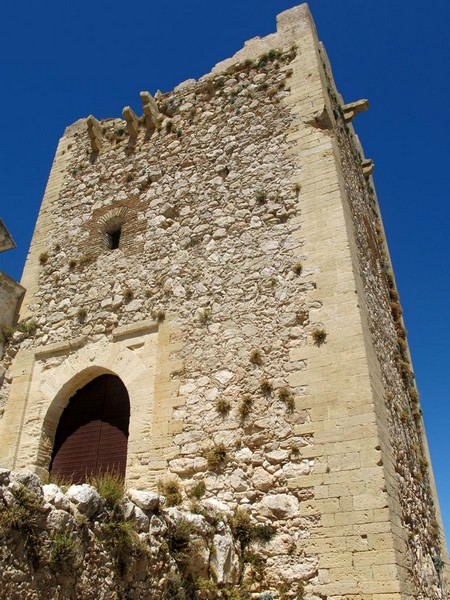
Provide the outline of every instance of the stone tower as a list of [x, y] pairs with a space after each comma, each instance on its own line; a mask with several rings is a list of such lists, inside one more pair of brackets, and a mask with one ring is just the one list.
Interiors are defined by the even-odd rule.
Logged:
[[[57, 440], [69, 405], [73, 413], [88, 386], [101, 377], [120, 379], [130, 399], [125, 448], [121, 453], [128, 484], [145, 489], [165, 477], [178, 478], [185, 487], [204, 480], [207, 495], [249, 511], [255, 520], [274, 523], [278, 534], [267, 552], [267, 578], [285, 584], [300, 597], [356, 600], [445, 599], [444, 567], [447, 554], [403, 321], [372, 178], [373, 163], [365, 158], [351, 121], [368, 106], [364, 100], [345, 105], [336, 89], [326, 55], [305, 4], [278, 15], [276, 33], [247, 42], [245, 47], [198, 81], [188, 80], [167, 94], [141, 94], [143, 114], [140, 118], [127, 106], [122, 117], [99, 122], [92, 116], [69, 126], [60, 140], [21, 283], [27, 290], [19, 318], [38, 327], [33, 335], [17, 331], [5, 352], [0, 463], [7, 468], [31, 468], [46, 479], [58, 453]], [[82, 442], [69, 455], [78, 460]]]

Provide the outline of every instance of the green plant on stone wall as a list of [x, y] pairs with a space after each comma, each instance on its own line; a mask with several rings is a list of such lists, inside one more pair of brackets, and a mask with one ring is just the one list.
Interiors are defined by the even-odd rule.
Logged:
[[94, 261], [94, 256], [90, 253], [85, 253], [80, 256], [78, 260], [78, 265], [81, 269]]
[[72, 564], [75, 560], [78, 548], [78, 544], [70, 531], [64, 531], [55, 533], [50, 539], [48, 557], [49, 567], [56, 572], [66, 571], [72, 568]]
[[270, 542], [276, 534], [276, 530], [274, 526], [270, 524], [266, 524], [258, 523], [253, 526], [252, 535], [252, 539], [262, 544]]
[[79, 307], [77, 311], [77, 317], [80, 322], [86, 321], [85, 320], [86, 318], [88, 313], [87, 309], [84, 307]]
[[258, 190], [255, 195], [256, 200], [258, 204], [263, 204], [266, 202], [267, 198], [267, 192], [263, 190]]
[[120, 563], [124, 560], [127, 550], [130, 551], [134, 546], [136, 542], [136, 534], [132, 521], [124, 521], [123, 516], [114, 511], [111, 515], [102, 522], [102, 532], [104, 533], [106, 540], [116, 553]]
[[228, 454], [226, 449], [223, 443], [219, 443], [212, 448], [208, 451], [206, 456], [208, 467], [209, 469], [214, 471], [218, 470], [223, 467], [226, 463]]
[[295, 408], [295, 399], [293, 393], [288, 387], [284, 386], [278, 389], [278, 399], [284, 403], [288, 412], [293, 412]]
[[273, 385], [272, 384], [267, 378], [263, 378], [260, 382], [260, 387], [261, 391], [264, 395], [268, 396], [272, 393], [273, 389]]
[[166, 502], [167, 506], [176, 506], [181, 504], [182, 500], [181, 485], [177, 480], [173, 479], [167, 480], [160, 480], [158, 483], [158, 489], [161, 494], [166, 498]]
[[249, 359], [252, 364], [258, 365], [262, 365], [263, 361], [263, 355], [261, 350], [257, 348], [254, 348], [250, 353]]
[[89, 484], [96, 488], [101, 497], [106, 501], [107, 507], [111, 510], [117, 507], [123, 499], [125, 494], [125, 486], [123, 477], [117, 472], [108, 470], [104, 472], [91, 476], [87, 479]]
[[215, 407], [217, 412], [223, 417], [227, 416], [229, 413], [231, 409], [231, 405], [229, 401], [223, 398], [219, 398], [216, 402], [216, 403]]
[[207, 307], [204, 308], [198, 311], [198, 319], [200, 323], [204, 325], [208, 323], [209, 322], [211, 318], [212, 312], [211, 308]]
[[123, 295], [125, 302], [129, 302], [133, 299], [134, 295], [134, 293], [132, 289], [128, 287], [124, 289], [123, 294]]
[[165, 320], [166, 314], [164, 310], [162, 309], [156, 309], [151, 311], [151, 315], [152, 319], [159, 323], [161, 323]]
[[253, 399], [250, 394], [246, 394], [242, 396], [239, 406], [238, 411], [239, 415], [242, 420], [246, 419], [249, 415], [253, 404]]
[[41, 544], [37, 529], [38, 519], [42, 510], [40, 497], [24, 486], [21, 486], [16, 489], [11, 490], [16, 502], [8, 507], [2, 502], [0, 505], [0, 537], [5, 538], [11, 531], [18, 531], [23, 535], [25, 542], [25, 546], [28, 556], [34, 567], [37, 567], [41, 559]]
[[6, 325], [3, 325], [0, 329], [0, 343], [6, 343], [10, 341], [15, 332], [15, 327]]
[[293, 443], [290, 447], [290, 453], [292, 458], [298, 458], [300, 455], [300, 449], [298, 445], [299, 444]]
[[301, 275], [303, 268], [303, 266], [301, 262], [296, 262], [292, 265], [292, 269], [295, 274], [299, 276], [300, 275]]
[[232, 518], [230, 523], [232, 532], [235, 539], [240, 542], [241, 550], [243, 551], [249, 546], [252, 540], [253, 535], [253, 531], [249, 513], [241, 509], [237, 509], [234, 514]]
[[16, 327], [16, 330], [24, 334], [31, 335], [32, 335], [36, 332], [37, 328], [37, 322], [33, 319], [32, 319], [28, 321], [24, 320], [19, 322]]
[[325, 329], [321, 328], [315, 328], [312, 332], [313, 341], [316, 346], [320, 346], [325, 342], [327, 335]]
[[195, 532], [194, 524], [183, 518], [181, 518], [173, 523], [169, 523], [166, 538], [169, 551], [179, 566], [185, 566], [191, 558], [195, 545], [192, 536]]
[[49, 257], [49, 255], [47, 251], [43, 251], [45, 252], [40, 253], [39, 258], [39, 262], [41, 265], [45, 265], [48, 261]]
[[200, 500], [204, 495], [206, 491], [206, 486], [204, 481], [200, 479], [200, 481], [195, 482], [191, 488], [190, 487], [189, 494], [188, 494], [191, 498], [195, 498], [196, 500]]
[[178, 573], [171, 573], [167, 577], [165, 582], [162, 599], [165, 600], [188, 600], [188, 596], [187, 592], [185, 588], [183, 577]]

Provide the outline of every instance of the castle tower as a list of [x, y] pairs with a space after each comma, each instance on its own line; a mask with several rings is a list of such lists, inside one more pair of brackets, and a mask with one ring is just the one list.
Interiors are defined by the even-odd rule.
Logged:
[[7, 348], [3, 388], [4, 414], [0, 422], [0, 464], [12, 469], [31, 468], [45, 479], [50, 471], [81, 478], [84, 471], [119, 468], [130, 486], [145, 488], [166, 477], [178, 478], [186, 488], [204, 480], [207, 495], [249, 511], [256, 520], [274, 524], [278, 534], [267, 550], [266, 580], [311, 599], [393, 600], [445, 598], [444, 565], [447, 553], [401, 312], [373, 183], [371, 161], [365, 158], [351, 122], [368, 104], [364, 100], [345, 105], [335, 87], [329, 65], [306, 4], [278, 15], [276, 34], [250, 40], [245, 47], [198, 81], [189, 80], [165, 95], [142, 93], [143, 117], [126, 107], [122, 119], [83, 119], [66, 129], [57, 150], [21, 283], [27, 290], [20, 317], [37, 324], [35, 335], [17, 334]]

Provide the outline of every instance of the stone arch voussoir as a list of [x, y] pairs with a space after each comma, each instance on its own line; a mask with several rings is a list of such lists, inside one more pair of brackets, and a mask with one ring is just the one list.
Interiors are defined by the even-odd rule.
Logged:
[[71, 397], [89, 382], [100, 375], [109, 374], [118, 376], [127, 388], [130, 400], [130, 408], [133, 404], [133, 397], [136, 392], [134, 383], [137, 379], [137, 374], [144, 372], [145, 367], [137, 355], [126, 347], [118, 348], [113, 348], [108, 344], [100, 344], [88, 349], [82, 348], [75, 353], [69, 356], [55, 369], [46, 372], [46, 377], [40, 387], [40, 392], [45, 399], [47, 408], [42, 424], [42, 431], [36, 458], [36, 465], [40, 473], [47, 473], [50, 463], [56, 431], [61, 416]]

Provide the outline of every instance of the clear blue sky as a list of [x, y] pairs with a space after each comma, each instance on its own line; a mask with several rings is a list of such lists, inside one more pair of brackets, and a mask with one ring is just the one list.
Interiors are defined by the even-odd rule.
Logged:
[[[396, 0], [311, 0], [309, 4], [332, 63], [336, 82], [346, 102], [368, 97], [371, 111], [357, 117], [355, 125], [367, 154], [376, 164], [375, 179], [406, 322], [447, 533], [450, 540], [450, 479], [448, 472], [450, 429], [449, 386], [445, 378], [450, 371], [450, 353], [447, 330], [450, 324], [448, 251], [450, 146], [447, 114], [450, 95], [450, 4], [449, 0], [405, 1]], [[139, 111], [139, 91], [171, 90], [178, 82], [207, 73], [215, 63], [232, 55], [247, 39], [275, 31], [275, 14], [300, 3], [290, 0], [230, 0], [226, 2], [173, 0], [169, 2], [78, 0], [74, 2], [2, 0], [0, 38], [2, 142], [0, 148], [1, 181], [0, 213], [19, 248], [0, 255], [0, 269], [19, 279], [58, 139], [68, 124], [91, 113], [99, 118], [120, 116], [122, 108], [127, 104]]]

